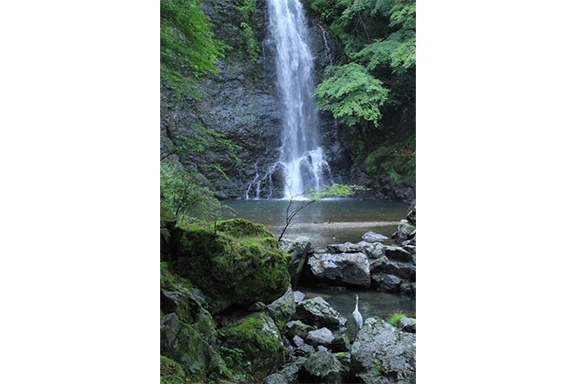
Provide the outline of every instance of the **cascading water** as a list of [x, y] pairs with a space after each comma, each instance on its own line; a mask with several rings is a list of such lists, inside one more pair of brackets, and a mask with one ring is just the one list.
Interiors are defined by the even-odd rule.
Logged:
[[320, 144], [319, 117], [313, 95], [315, 87], [313, 58], [309, 46], [309, 39], [303, 7], [299, 0], [268, 0], [268, 8], [270, 20], [269, 28], [276, 45], [276, 66], [277, 84], [282, 103], [282, 144], [278, 163], [283, 169], [284, 179], [284, 198], [303, 197], [308, 189], [321, 190], [324, 186], [326, 176], [331, 173]]

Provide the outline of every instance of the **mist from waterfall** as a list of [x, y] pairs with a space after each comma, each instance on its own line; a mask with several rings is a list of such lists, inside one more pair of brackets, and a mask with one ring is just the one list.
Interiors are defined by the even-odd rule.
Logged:
[[276, 47], [275, 57], [278, 92], [282, 103], [282, 143], [278, 163], [273, 165], [282, 167], [284, 178], [284, 198], [303, 197], [308, 189], [321, 190], [324, 186], [325, 176], [331, 173], [323, 154], [319, 129], [319, 117], [313, 94], [315, 86], [313, 57], [310, 50], [310, 40], [303, 7], [299, 0], [268, 0], [269, 28]]

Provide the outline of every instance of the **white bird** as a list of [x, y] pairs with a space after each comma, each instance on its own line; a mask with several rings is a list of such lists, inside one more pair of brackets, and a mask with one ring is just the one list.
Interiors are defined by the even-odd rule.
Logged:
[[363, 322], [362, 316], [359, 311], [358, 308], [358, 294], [356, 294], [356, 305], [355, 309], [352, 314], [359, 331], [362, 328]]

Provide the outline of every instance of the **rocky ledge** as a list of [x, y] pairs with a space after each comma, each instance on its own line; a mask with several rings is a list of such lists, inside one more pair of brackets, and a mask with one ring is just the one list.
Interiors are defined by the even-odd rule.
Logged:
[[407, 219], [401, 220], [397, 230], [392, 236], [393, 244], [385, 244], [387, 237], [370, 231], [363, 235], [363, 240], [357, 243], [348, 242], [328, 245], [324, 248], [315, 249], [310, 247], [310, 240], [303, 237], [295, 239], [284, 239], [280, 241], [280, 248], [291, 256], [289, 263], [289, 269], [293, 288], [299, 282], [309, 285], [324, 285], [339, 286], [358, 289], [373, 289], [380, 292], [408, 294], [413, 297], [416, 295], [416, 225], [415, 206], [413, 206], [407, 215]]

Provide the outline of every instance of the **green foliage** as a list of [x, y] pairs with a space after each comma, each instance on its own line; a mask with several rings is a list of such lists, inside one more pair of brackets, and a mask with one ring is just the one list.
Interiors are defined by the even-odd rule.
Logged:
[[231, 348], [224, 346], [220, 346], [218, 352], [223, 359], [226, 365], [232, 372], [236, 373], [240, 373], [240, 379], [245, 379], [246, 373], [243, 371], [250, 371], [251, 367], [251, 361], [244, 361], [244, 350], [240, 348], [235, 347]]
[[162, 154], [161, 160], [171, 155], [177, 155], [184, 158], [190, 154], [195, 154], [200, 155], [209, 152], [227, 151], [232, 159], [239, 162], [242, 161], [233, 152], [242, 147], [234, 144], [223, 135], [198, 124], [193, 124], [188, 137], [182, 136], [176, 136], [161, 150]]
[[327, 67], [325, 73], [325, 79], [318, 85], [314, 94], [318, 100], [318, 108], [332, 112], [333, 116], [341, 119], [346, 124], [350, 126], [362, 123], [371, 123], [377, 127], [382, 115], [379, 108], [386, 101], [389, 90], [383, 87], [383, 83], [370, 74], [365, 67], [356, 63], [344, 64], [346, 65]]
[[243, 38], [246, 44], [246, 51], [248, 58], [250, 62], [255, 63], [260, 55], [260, 47], [257, 41], [256, 41], [252, 27], [250, 25], [250, 19], [256, 9], [256, 0], [244, 0], [241, 5], [237, 6], [236, 9], [240, 11], [242, 15], [242, 20], [244, 20], [240, 23], [241, 33]]
[[361, 130], [355, 133], [378, 135], [376, 140], [383, 142], [388, 139], [388, 135], [394, 135], [394, 130], [409, 129], [414, 124], [405, 124], [405, 116], [414, 116], [415, 102], [416, 44], [415, 38], [416, 16], [416, 0], [312, 0], [310, 4], [311, 10], [318, 13], [341, 42], [345, 55], [334, 69], [327, 69], [324, 80], [318, 84], [316, 91], [319, 108], [330, 112], [350, 128], [359, 125]]
[[334, 1], [332, 0], [313, 0], [310, 5], [311, 9], [320, 15], [322, 19], [329, 21], [333, 19], [335, 14]]
[[409, 69], [414, 67], [416, 62], [415, 39], [415, 31], [403, 30], [391, 34], [388, 39], [384, 40], [381, 39], [367, 46], [354, 56], [366, 64], [367, 70], [373, 70], [380, 66], [389, 65], [394, 73], [402, 73]]
[[408, 317], [402, 312], [400, 311], [392, 313], [389, 317], [387, 317], [386, 321], [390, 324], [398, 328], [401, 326], [400, 321], [402, 319]]
[[200, 0], [160, 0], [160, 46], [161, 82], [164, 87], [174, 90], [178, 97], [187, 96], [197, 99], [201, 96], [195, 91], [196, 79], [208, 73], [216, 74], [217, 70], [215, 65], [217, 60], [224, 57], [224, 50], [229, 47], [215, 39], [211, 30], [212, 25], [200, 6]]
[[339, 197], [347, 197], [351, 196], [354, 192], [366, 190], [366, 188], [362, 186], [350, 184], [351, 185], [345, 185], [336, 183], [331, 186], [325, 186], [325, 190], [320, 191], [310, 190], [307, 192], [307, 196], [312, 202], [316, 202], [321, 201], [322, 198]]
[[256, 8], [256, 0], [244, 0], [242, 4], [236, 7], [242, 14], [245, 20], [247, 19], [255, 12]]
[[248, 58], [250, 62], [255, 63], [259, 57], [260, 51], [260, 47], [254, 37], [254, 33], [251, 27], [247, 23], [243, 22], [241, 25], [242, 35], [245, 39], [246, 43]]
[[415, 181], [415, 168], [416, 164], [415, 151], [415, 143], [413, 135], [408, 141], [399, 143], [382, 145], [368, 155], [364, 161], [364, 169], [368, 174], [377, 179], [384, 180], [388, 179], [397, 184], [402, 182], [411, 183]]
[[160, 196], [162, 219], [172, 215], [179, 222], [208, 221], [220, 216], [224, 208], [214, 196], [210, 189], [201, 185], [207, 182], [199, 172], [187, 172], [183, 170], [175, 165], [168, 163], [161, 163], [160, 186]]

